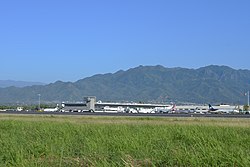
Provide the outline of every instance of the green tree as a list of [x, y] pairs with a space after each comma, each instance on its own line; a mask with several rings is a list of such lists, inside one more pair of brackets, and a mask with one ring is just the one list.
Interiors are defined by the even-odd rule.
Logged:
[[243, 107], [243, 111], [249, 111], [249, 106], [248, 105], [244, 105]]

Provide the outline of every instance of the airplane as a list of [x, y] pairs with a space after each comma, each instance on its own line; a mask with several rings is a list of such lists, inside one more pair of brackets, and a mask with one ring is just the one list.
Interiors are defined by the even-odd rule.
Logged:
[[222, 105], [218, 106], [221, 108], [217, 109], [219, 108], [213, 108], [211, 104], [209, 104], [209, 107], [208, 112], [213, 113], [227, 113], [225, 114], [234, 113], [239, 113], [239, 110], [236, 109], [236, 107], [232, 107], [228, 105]]
[[47, 108], [42, 111], [46, 112], [55, 112], [59, 111], [59, 109], [58, 104], [56, 108]]
[[174, 103], [172, 106], [164, 107], [157, 107], [153, 110], [155, 114], [156, 113], [172, 113], [176, 110], [176, 106]]

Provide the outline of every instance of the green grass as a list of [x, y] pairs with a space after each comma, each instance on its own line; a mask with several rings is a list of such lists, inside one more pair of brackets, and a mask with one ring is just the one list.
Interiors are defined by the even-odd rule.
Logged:
[[127, 166], [212, 166], [250, 166], [250, 124], [249, 119], [226, 119], [170, 118], [163, 118], [97, 117], [73, 117], [51, 116], [20, 116], [0, 115], [0, 166], [21, 166], [25, 167], [30, 166]]

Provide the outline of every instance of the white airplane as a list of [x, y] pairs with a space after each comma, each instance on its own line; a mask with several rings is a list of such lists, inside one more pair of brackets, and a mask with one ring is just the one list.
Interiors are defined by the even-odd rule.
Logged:
[[55, 112], [59, 111], [59, 109], [58, 104], [56, 108], [47, 108], [42, 111], [46, 112]]
[[176, 110], [176, 106], [174, 103], [172, 106], [164, 107], [157, 107], [154, 109], [154, 113], [171, 113], [175, 111]]
[[213, 108], [213, 107], [210, 103], [209, 106], [208, 112], [213, 113], [227, 113], [225, 114], [234, 113], [239, 113], [239, 110], [237, 110], [237, 107], [227, 105], [223, 105], [217, 106], [220, 108]]

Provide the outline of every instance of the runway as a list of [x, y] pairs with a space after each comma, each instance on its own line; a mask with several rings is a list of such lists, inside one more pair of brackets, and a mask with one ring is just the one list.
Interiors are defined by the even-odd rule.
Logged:
[[27, 115], [52, 115], [71, 116], [116, 116], [139, 117], [193, 117], [216, 118], [250, 118], [250, 114], [195, 114], [191, 113], [187, 114], [164, 114], [146, 113], [112, 113], [98, 112], [94, 113], [88, 112], [47, 112], [42, 112], [28, 111], [30, 112], [22, 111], [2, 111], [0, 114], [7, 114], [20, 115], [18, 114]]

